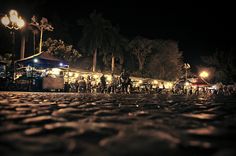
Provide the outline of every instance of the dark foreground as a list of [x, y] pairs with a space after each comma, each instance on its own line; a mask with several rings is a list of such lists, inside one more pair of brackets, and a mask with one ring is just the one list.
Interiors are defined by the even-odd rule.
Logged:
[[27, 155], [62, 155], [121, 156], [128, 155], [140, 156], [165, 155], [169, 156], [176, 155], [196, 155], [231, 156], [236, 155], [236, 97], [211, 97], [203, 98], [197, 97], [158, 95], [104, 95], [56, 93], [34, 93], [0, 92], [0, 150], [1, 156], [10, 155], [24, 156]]

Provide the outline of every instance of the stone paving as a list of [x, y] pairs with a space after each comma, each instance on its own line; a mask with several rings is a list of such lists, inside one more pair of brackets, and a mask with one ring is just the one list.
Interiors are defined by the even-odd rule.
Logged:
[[222, 97], [207, 97], [166, 95], [133, 94], [129, 95], [89, 94], [67, 93], [38, 93], [16, 92], [0, 92], [0, 150], [1, 156], [5, 156], [15, 155], [19, 156], [32, 155], [55, 155], [59, 156], [63, 155], [102, 156], [139, 156], [143, 155], [148, 156], [165, 155], [169, 156], [184, 155], [236, 156], [236, 99], [234, 96]]

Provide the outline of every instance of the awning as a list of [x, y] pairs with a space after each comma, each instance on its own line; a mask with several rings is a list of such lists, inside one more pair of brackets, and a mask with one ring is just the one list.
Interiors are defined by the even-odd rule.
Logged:
[[0, 60], [0, 65], [6, 65], [8, 63], [1, 61]]
[[36, 54], [26, 58], [19, 60], [16, 61], [16, 64], [19, 64], [24, 66], [28, 66], [28, 65], [33, 67], [40, 68], [48, 68], [65, 67], [63, 68], [68, 67], [68, 63], [67, 62], [57, 58], [51, 55], [50, 53], [46, 52], [43, 52]]
[[210, 86], [210, 84], [200, 78], [196, 78], [194, 82], [192, 82], [192, 86], [205, 87]]

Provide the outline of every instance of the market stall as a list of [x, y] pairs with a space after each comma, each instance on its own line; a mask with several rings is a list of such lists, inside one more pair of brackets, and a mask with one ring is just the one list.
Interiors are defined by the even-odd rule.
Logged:
[[7, 63], [0, 61], [0, 82], [1, 86], [0, 84], [0, 90], [5, 90], [7, 83], [7, 74], [6, 67]]
[[0, 61], [0, 78], [6, 78], [6, 66], [8, 64], [2, 61]]
[[[55, 90], [55, 89], [59, 90], [63, 90], [64, 88], [64, 75], [63, 71], [69, 67], [68, 63], [53, 56], [47, 52], [42, 52], [35, 55], [16, 61], [17, 69], [17, 76], [18, 84], [21, 85], [21, 82], [23, 82], [29, 86], [27, 90]], [[25, 83], [26, 79], [28, 83]]]

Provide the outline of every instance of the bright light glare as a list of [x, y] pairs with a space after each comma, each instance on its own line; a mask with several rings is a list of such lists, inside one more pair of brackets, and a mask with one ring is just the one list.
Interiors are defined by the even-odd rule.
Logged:
[[3, 18], [2, 16], [1, 23], [5, 26], [9, 25], [10, 21], [10, 20], [7, 16], [6, 14]]
[[209, 73], [205, 71], [202, 71], [199, 76], [203, 78], [207, 78], [209, 75]]
[[9, 13], [10, 16], [18, 16], [18, 12], [15, 10], [10, 10]]
[[24, 20], [20, 17], [19, 18], [17, 21], [17, 26], [20, 28], [24, 26], [25, 24]]
[[52, 74], [55, 75], [59, 75], [61, 70], [58, 68], [53, 68], [52, 70]]
[[33, 63], [38, 63], [38, 59], [35, 58], [33, 61], [35, 62]]

